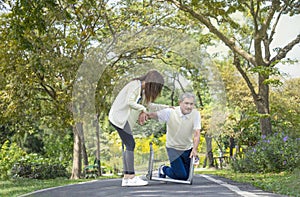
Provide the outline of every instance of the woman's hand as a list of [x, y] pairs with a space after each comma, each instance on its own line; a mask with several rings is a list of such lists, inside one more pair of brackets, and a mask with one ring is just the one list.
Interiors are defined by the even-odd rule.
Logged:
[[140, 125], [144, 125], [147, 120], [148, 120], [148, 116], [145, 112], [141, 112], [139, 115], [138, 122]]

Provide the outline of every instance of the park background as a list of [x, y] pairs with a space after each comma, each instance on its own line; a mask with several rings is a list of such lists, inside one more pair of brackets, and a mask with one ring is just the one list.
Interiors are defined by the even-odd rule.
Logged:
[[[162, 94], [157, 102], [170, 105], [176, 105], [178, 95], [184, 91], [193, 91], [197, 96], [197, 107], [202, 115], [202, 127], [201, 145], [199, 149], [202, 166], [207, 156], [207, 168], [215, 168], [214, 157], [225, 156], [233, 158], [227, 168], [240, 173], [276, 173], [299, 174], [299, 126], [300, 122], [299, 91], [299, 3], [295, 1], [107, 1], [31, 1], [18, 0], [14, 1], [1, 1], [1, 38], [0, 107], [1, 111], [0, 124], [0, 159], [1, 180], [29, 179], [50, 179], [61, 177], [76, 179], [85, 178], [84, 167], [96, 164], [99, 176], [106, 174], [119, 174], [122, 169], [121, 143], [117, 134], [108, 123], [107, 114], [118, 89], [130, 79], [141, 75], [150, 69], [157, 69], [165, 75], [166, 85]], [[148, 122], [145, 126], [135, 128], [137, 169], [146, 169], [150, 142], [154, 143], [155, 151], [163, 154], [165, 140], [164, 125], [154, 122]], [[77, 84], [83, 79], [88, 79], [84, 87]], [[79, 91], [73, 91], [80, 86]], [[230, 156], [230, 146], [233, 152]]]

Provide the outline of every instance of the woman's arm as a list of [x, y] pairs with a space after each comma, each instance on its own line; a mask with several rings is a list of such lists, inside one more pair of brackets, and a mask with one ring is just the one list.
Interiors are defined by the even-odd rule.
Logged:
[[150, 112], [154, 112], [167, 108], [171, 107], [168, 105], [163, 104], [149, 103], [149, 105], [147, 106]]
[[[129, 90], [129, 96], [128, 94], [127, 102], [130, 108], [139, 111], [146, 112], [146, 107], [138, 103], [137, 102], [138, 98], [139, 99], [141, 91], [141, 87], [140, 84], [135, 81], [131, 81], [133, 82], [130, 82], [128, 92]], [[125, 103], [125, 100], [124, 101]]]

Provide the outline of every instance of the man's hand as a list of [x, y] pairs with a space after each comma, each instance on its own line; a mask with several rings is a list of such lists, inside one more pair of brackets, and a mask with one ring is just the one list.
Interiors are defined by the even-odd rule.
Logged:
[[139, 115], [138, 122], [140, 125], [144, 125], [147, 120], [148, 120], [148, 116], [145, 112], [141, 112]]
[[197, 155], [197, 150], [193, 148], [190, 154], [190, 158], [194, 157], [192, 156], [196, 157]]

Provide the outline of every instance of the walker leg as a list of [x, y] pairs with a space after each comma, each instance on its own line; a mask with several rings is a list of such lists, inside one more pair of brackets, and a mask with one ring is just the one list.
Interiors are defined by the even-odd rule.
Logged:
[[123, 176], [124, 174], [125, 170], [124, 172], [125, 168], [125, 146], [123, 142], [122, 143], [122, 153], [123, 167]]
[[148, 164], [148, 174], [146, 176], [148, 180], [151, 180], [152, 178], [153, 165], [154, 159], [154, 154], [152, 144], [152, 143], [151, 141], [149, 145], [150, 145], [149, 163]]
[[195, 157], [192, 157], [191, 160], [190, 165], [189, 176], [187, 180], [189, 183], [190, 184], [192, 184], [194, 171], [194, 167]]

